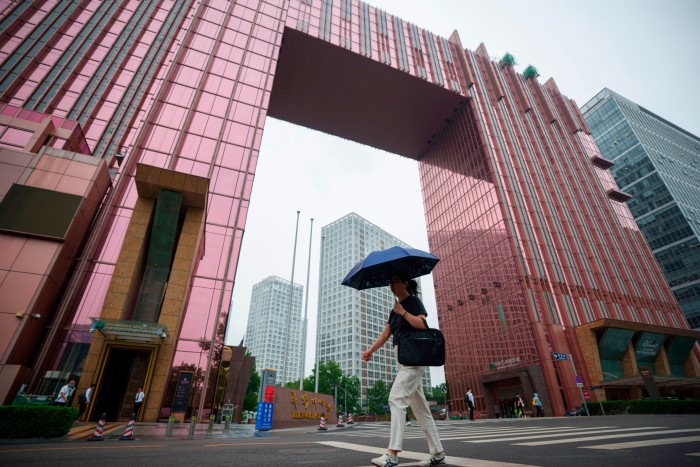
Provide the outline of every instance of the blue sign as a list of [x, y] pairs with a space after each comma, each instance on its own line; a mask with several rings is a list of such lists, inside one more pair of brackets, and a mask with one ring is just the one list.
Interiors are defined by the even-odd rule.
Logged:
[[443, 393], [447, 393], [447, 389], [446, 386], [442, 385], [444, 386], [441, 386], [441, 390]]
[[267, 402], [259, 402], [257, 407], [256, 424], [256, 430], [263, 431], [269, 431], [272, 427], [272, 420], [273, 410], [274, 404]]
[[567, 360], [567, 354], [565, 353], [558, 352], [554, 352], [552, 353], [553, 357], [553, 360]]

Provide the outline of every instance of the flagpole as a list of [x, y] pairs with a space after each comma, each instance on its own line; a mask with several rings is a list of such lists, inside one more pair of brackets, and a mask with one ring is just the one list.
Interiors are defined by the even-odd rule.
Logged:
[[305, 308], [303, 325], [302, 336], [302, 349], [301, 353], [302, 357], [301, 370], [299, 386], [299, 390], [303, 390], [303, 384], [305, 369], [305, 359], [307, 331], [308, 300], [309, 296], [309, 282], [312, 246], [313, 228], [313, 217], [310, 220], [310, 233], [309, 248], [307, 268], [306, 288], [305, 295]]
[[315, 372], [315, 387], [314, 392], [319, 393], [319, 375], [320, 353], [319, 345], [320, 345], [319, 331], [320, 327], [319, 325], [321, 301], [321, 291], [323, 287], [323, 264], [324, 244], [325, 238], [322, 234], [320, 248], [320, 263], [318, 284], [318, 292], [316, 326], [316, 339]]
[[287, 322], [287, 329], [285, 343], [284, 347], [285, 353], [283, 368], [283, 374], [281, 384], [284, 388], [288, 378], [288, 356], [290, 352], [289, 346], [292, 310], [293, 302], [293, 293], [295, 265], [297, 244], [298, 231], [300, 211], [297, 211], [297, 216], [295, 234], [293, 257], [291, 277], [289, 291], [289, 302]]

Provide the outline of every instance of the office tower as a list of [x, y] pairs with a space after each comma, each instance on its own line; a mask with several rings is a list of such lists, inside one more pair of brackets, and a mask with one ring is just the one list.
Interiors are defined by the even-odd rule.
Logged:
[[303, 356], [301, 352], [302, 326], [301, 314], [303, 293], [303, 286], [296, 284], [290, 288], [290, 281], [275, 276], [271, 276], [254, 285], [252, 291], [245, 342], [250, 354], [256, 358], [256, 367], [259, 373], [264, 369], [268, 368], [277, 370], [277, 380], [281, 383], [298, 380], [300, 376]]
[[[656, 343], [653, 364], [665, 378], [699, 377], [696, 340], [624, 203], [629, 196], [616, 187], [578, 109], [557, 90], [553, 80], [541, 85], [533, 68], [516, 74], [511, 56], [492, 62], [484, 46], [465, 50], [456, 31], [447, 39], [357, 0], [147, 1], [44, 1], [3, 3], [0, 9], [0, 114], [2, 161], [13, 169], [0, 171], [1, 211], [9, 214], [2, 230], [0, 303], [12, 304], [0, 312], [0, 399], [8, 403], [25, 383], [27, 392], [56, 390], [70, 377], [78, 380], [78, 393], [95, 382], [97, 394], [86, 415], [93, 421], [106, 411], [108, 420], [128, 420], [136, 384], [147, 392], [139, 419], [154, 421], [196, 413], [205, 418], [212, 410], [238, 257], [246, 219], [266, 116], [277, 118], [418, 160], [431, 249], [442, 261], [434, 272], [439, 321], [449, 344], [446, 377], [454, 410], [468, 385], [474, 388], [478, 410], [488, 410], [511, 391], [530, 392], [535, 383], [546, 408], [557, 414], [581, 402], [574, 373], [587, 385], [607, 384], [596, 396], [635, 397], [642, 395], [634, 349], [640, 341]], [[42, 237], [50, 246], [25, 251], [5, 247], [37, 237], [34, 225], [17, 227], [23, 213], [6, 209], [12, 184], [65, 194], [64, 165], [78, 153], [104, 161], [112, 178], [108, 187], [93, 173], [80, 197], [92, 196], [100, 206], [80, 211], [74, 239]], [[29, 265], [37, 265], [34, 280], [25, 287], [16, 287]], [[574, 366], [552, 360], [552, 351], [573, 355]], [[60, 250], [71, 258], [55, 263], [56, 243], [78, 246]], [[52, 159], [38, 160], [48, 146], [68, 153], [51, 152]], [[96, 167], [75, 170], [87, 177]]]
[[700, 329], [700, 138], [682, 129], [641, 106], [608, 89], [603, 89], [580, 109], [603, 156], [615, 164], [609, 170], [622, 190], [633, 196], [627, 203], [636, 222], [646, 239], [661, 269], [691, 328]]
[[[321, 256], [320, 260], [317, 344], [318, 360], [324, 362], [332, 360], [338, 363], [345, 375], [359, 377], [361, 385], [362, 402], [366, 407], [366, 390], [380, 380], [389, 385], [393, 382], [396, 371], [396, 362], [391, 339], [374, 354], [370, 362], [363, 362], [360, 355], [374, 343], [387, 324], [390, 312], [396, 299], [387, 286], [358, 291], [340, 284], [348, 272], [371, 252], [397, 246], [410, 247], [403, 242], [355, 213], [351, 213], [323, 227], [321, 231]], [[430, 371], [426, 371], [423, 380], [424, 391], [430, 389]]]

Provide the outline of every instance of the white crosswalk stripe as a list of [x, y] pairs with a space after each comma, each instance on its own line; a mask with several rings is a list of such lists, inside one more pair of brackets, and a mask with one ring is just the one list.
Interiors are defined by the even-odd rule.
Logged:
[[[599, 436], [595, 436], [575, 438], [570, 438], [558, 440], [553, 440], [519, 443], [514, 443], [515, 445], [528, 446], [537, 446], [568, 443], [585, 442], [599, 440], [605, 440], [615, 438], [624, 438], [641, 436], [664, 435], [678, 433], [699, 432], [700, 428], [695, 429], [686, 429], [664, 430], [649, 431], [645, 432], [625, 433], [610, 435], [606, 434]], [[645, 429], [649, 429], [653, 427], [648, 427]], [[632, 429], [628, 429], [627, 431], [632, 431]]]
[[[522, 464], [483, 460], [479, 459], [467, 458], [451, 456], [446, 456], [447, 465], [456, 466], [485, 467], [533, 467]], [[319, 441], [318, 444], [335, 447], [341, 449], [345, 449], [381, 455], [387, 449], [349, 443], [332, 441]], [[401, 459], [423, 460], [426, 456], [425, 453], [406, 451], [401, 451]], [[401, 465], [414, 465], [416, 464], [402, 462]]]
[[[609, 433], [618, 432], [638, 431], [664, 428], [662, 427], [644, 427], [617, 429], [610, 429], [610, 427], [598, 427], [595, 429], [585, 429], [587, 428], [571, 429], [564, 432], [558, 429], [556, 433], [532, 434], [524, 433], [523, 436], [516, 436], [497, 438], [493, 438], [497, 435], [489, 435], [489, 439], [471, 439], [463, 442], [474, 443], [484, 443], [510, 441], [517, 441], [531, 439], [535, 439], [556, 438], [574, 435], [577, 436], [587, 434]], [[484, 436], [480, 436], [480, 438], [485, 438]], [[552, 441], [552, 443], [556, 443], [556, 441]]]
[[[611, 426], [585, 427], [564, 426], [560, 427], [546, 427], [534, 425], [516, 426], [511, 424], [505, 425], [442, 424], [438, 423], [437, 427], [442, 441], [458, 441], [477, 444], [488, 443], [505, 443], [522, 446], [537, 446], [576, 443], [589, 444], [578, 448], [609, 450], [630, 449], [646, 446], [691, 443], [699, 441], [700, 436], [672, 437], [675, 434], [699, 432], [700, 428], [686, 429], [669, 429], [653, 426], [623, 428]], [[353, 437], [389, 437], [390, 425], [385, 423], [363, 423], [355, 426], [352, 430], [344, 431], [343, 435]], [[415, 423], [406, 427], [404, 439], [423, 439], [424, 435], [419, 425]], [[635, 437], [644, 438], [644, 440], [596, 445], [591, 444], [595, 441]]]
[[[642, 447], [676, 444], [695, 442], [700, 442], [700, 436], [690, 436], [686, 437], [666, 438], [640, 441], [617, 443], [589, 446], [582, 446], [579, 448], [592, 449], [613, 450], [637, 448]], [[690, 455], [699, 455], [697, 454], [687, 454]]]

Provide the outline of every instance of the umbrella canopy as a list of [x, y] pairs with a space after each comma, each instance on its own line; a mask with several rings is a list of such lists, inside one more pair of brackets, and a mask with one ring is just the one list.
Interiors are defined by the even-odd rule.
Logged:
[[414, 278], [430, 273], [440, 259], [426, 252], [416, 249], [395, 246], [385, 250], [371, 252], [366, 258], [355, 265], [340, 284], [360, 290], [390, 285], [392, 275], [399, 273]]

